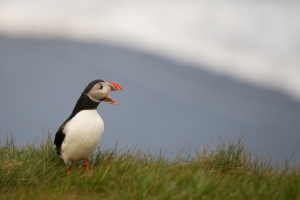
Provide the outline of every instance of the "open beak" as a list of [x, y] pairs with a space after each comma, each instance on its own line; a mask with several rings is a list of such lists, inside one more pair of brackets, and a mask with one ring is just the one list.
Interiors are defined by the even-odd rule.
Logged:
[[[110, 91], [117, 91], [122, 90], [123, 92], [123, 88], [118, 84], [114, 82], [104, 82], [110, 87]], [[107, 94], [106, 97], [107, 98], [103, 101], [109, 104], [116, 105], [118, 105], [118, 103], [114, 100]]]

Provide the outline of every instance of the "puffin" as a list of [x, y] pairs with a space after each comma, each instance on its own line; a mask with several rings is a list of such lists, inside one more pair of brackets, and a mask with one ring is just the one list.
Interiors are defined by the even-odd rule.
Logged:
[[78, 100], [71, 114], [63, 123], [56, 132], [54, 142], [56, 152], [63, 160], [66, 166], [66, 171], [69, 176], [70, 174], [70, 165], [74, 162], [84, 160], [85, 164], [85, 171], [88, 172], [89, 168], [90, 157], [96, 149], [99, 143], [104, 130], [104, 124], [102, 119], [98, 113], [97, 110], [98, 105], [102, 102], [114, 105], [118, 105], [118, 103], [109, 96], [109, 91], [119, 91], [124, 89], [120, 85], [114, 82], [108, 82], [98, 79], [89, 83], [84, 90]]

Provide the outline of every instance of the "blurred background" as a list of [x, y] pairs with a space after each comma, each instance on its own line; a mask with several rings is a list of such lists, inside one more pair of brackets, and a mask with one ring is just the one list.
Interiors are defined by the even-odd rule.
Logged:
[[179, 0], [141, 1], [135, 0], [117, 1], [98, 0], [76, 1], [0, 0], [0, 140], [5, 142], [7, 135], [12, 134], [17, 144], [22, 145], [36, 137], [43, 138], [43, 131], [52, 130], [52, 138], [59, 126], [70, 114], [81, 93], [88, 83], [95, 79], [117, 82], [124, 88], [124, 92], [115, 92], [110, 95], [118, 102], [119, 107], [101, 103], [97, 110], [105, 122], [105, 129], [100, 148], [112, 148], [117, 142], [120, 148], [145, 148], [153, 152], [161, 150], [168, 156], [175, 156], [178, 152], [211, 147], [220, 140], [242, 138], [248, 149], [263, 157], [272, 156], [273, 160], [283, 161], [292, 157], [291, 162], [299, 162], [300, 156], [300, 2], [296, 0], [269, 0], [255, 1], [217, 0], [205, 1]]

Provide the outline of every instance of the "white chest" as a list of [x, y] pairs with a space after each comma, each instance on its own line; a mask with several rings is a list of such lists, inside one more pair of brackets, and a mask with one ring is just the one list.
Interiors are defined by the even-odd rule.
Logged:
[[65, 138], [62, 145], [61, 150], [62, 157], [65, 159], [70, 159], [71, 161], [75, 161], [83, 159], [90, 157], [97, 147], [101, 138], [102, 134], [104, 130], [104, 124], [102, 119], [98, 114], [97, 110], [83, 110], [78, 113], [68, 122], [64, 128], [63, 133], [65, 134]]

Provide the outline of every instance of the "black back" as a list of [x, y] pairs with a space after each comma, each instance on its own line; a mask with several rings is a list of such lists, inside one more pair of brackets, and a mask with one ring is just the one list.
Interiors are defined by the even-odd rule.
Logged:
[[88, 93], [96, 83], [100, 82], [104, 82], [105, 81], [98, 79], [100, 80], [95, 80], [88, 84], [88, 85], [83, 92], [77, 102], [70, 116], [64, 122], [59, 128], [55, 135], [54, 143], [56, 146], [56, 150], [58, 155], [60, 155], [60, 152], [61, 146], [65, 137], [65, 135], [63, 132], [63, 130], [67, 122], [73, 118], [76, 114], [83, 110], [91, 110], [96, 109], [100, 102], [96, 102], [90, 99], [85, 93]]

